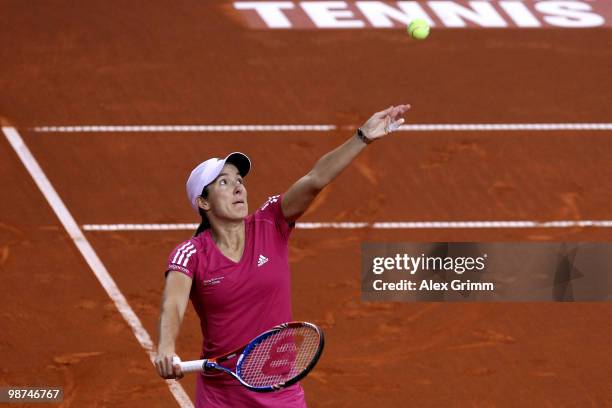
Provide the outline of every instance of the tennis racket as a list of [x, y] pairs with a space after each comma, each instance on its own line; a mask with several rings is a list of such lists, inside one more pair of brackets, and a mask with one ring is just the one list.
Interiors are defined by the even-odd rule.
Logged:
[[[220, 371], [229, 374], [250, 390], [257, 392], [272, 392], [290, 386], [306, 376], [315, 366], [322, 352], [324, 345], [324, 336], [322, 330], [314, 324], [306, 322], [289, 322], [278, 325], [256, 337], [244, 346], [224, 355], [208, 359], [181, 362], [176, 356], [173, 362], [179, 364], [183, 373]], [[234, 370], [219, 365], [233, 358], [239, 355]]]

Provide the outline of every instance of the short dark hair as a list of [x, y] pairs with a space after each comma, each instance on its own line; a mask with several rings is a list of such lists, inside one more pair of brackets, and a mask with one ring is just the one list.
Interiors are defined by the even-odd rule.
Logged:
[[[205, 211], [200, 207], [198, 207], [198, 211], [201, 217], [201, 222], [200, 224], [195, 232], [194, 237], [198, 235], [206, 230], [211, 228], [211, 225], [209, 221]], [[207, 199], [209, 193], [208, 189], [208, 185], [204, 187], [200, 196], [205, 199]]]

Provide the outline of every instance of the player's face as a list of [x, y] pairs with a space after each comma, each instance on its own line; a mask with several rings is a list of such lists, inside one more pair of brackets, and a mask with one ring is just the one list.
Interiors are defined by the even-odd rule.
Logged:
[[232, 164], [226, 163], [218, 177], [209, 186], [209, 190], [208, 201], [210, 205], [210, 212], [212, 212], [213, 216], [219, 219], [232, 220], [243, 220], [248, 214], [247, 191], [242, 177], [239, 173], [237, 168]]

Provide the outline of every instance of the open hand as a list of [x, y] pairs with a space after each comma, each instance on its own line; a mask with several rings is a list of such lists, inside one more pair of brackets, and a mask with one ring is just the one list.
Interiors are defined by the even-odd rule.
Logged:
[[376, 113], [369, 118], [361, 128], [367, 138], [371, 140], [375, 140], [383, 137], [389, 133], [395, 131], [404, 123], [403, 114], [411, 108], [409, 104], [392, 106], [387, 109]]

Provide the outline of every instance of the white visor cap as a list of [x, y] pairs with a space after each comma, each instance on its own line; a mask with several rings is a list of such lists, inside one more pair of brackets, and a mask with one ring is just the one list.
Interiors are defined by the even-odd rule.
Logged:
[[218, 176], [226, 163], [230, 163], [236, 166], [240, 175], [243, 177], [247, 175], [250, 169], [251, 165], [250, 159], [244, 154], [240, 152], [233, 152], [224, 159], [214, 158], [209, 159], [203, 162], [193, 169], [187, 181], [186, 186], [187, 195], [190, 203], [194, 210], [198, 213], [198, 208], [197, 197], [201, 195], [204, 187], [213, 182]]

